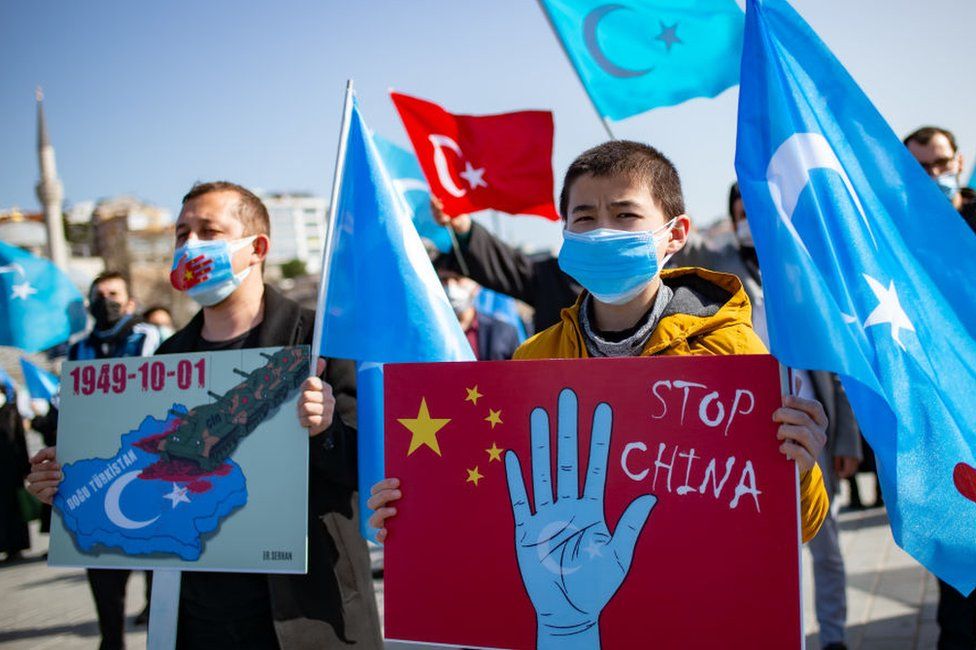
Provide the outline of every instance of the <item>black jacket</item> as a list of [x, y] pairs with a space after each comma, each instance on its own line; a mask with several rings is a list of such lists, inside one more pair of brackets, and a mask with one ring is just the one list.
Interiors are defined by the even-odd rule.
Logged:
[[[499, 240], [477, 223], [473, 223], [467, 236], [459, 238], [460, 247], [469, 271], [469, 277], [485, 287], [518, 299], [533, 307], [535, 311], [533, 322], [535, 334], [559, 322], [561, 309], [573, 306], [582, 288], [559, 268], [557, 258], [550, 255], [530, 256], [516, 250]], [[453, 253], [446, 253], [437, 260], [437, 264], [460, 274], [461, 270]]]
[[[324, 379], [332, 386], [336, 401], [336, 416], [331, 427], [320, 435], [310, 439], [309, 522], [309, 572], [304, 575], [268, 575], [269, 589], [277, 634], [282, 648], [305, 647], [332, 648], [354, 643], [356, 648], [383, 648], [373, 588], [368, 549], [359, 533], [357, 498], [357, 459], [355, 366], [350, 360], [328, 360]], [[264, 318], [258, 327], [258, 347], [312, 344], [315, 312], [305, 309], [265, 284]], [[158, 350], [159, 354], [193, 352], [201, 339], [203, 316], [202, 310], [181, 330], [165, 341]]]

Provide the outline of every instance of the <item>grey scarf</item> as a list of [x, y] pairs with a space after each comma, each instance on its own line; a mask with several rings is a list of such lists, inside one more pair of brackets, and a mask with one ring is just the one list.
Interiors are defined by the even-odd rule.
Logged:
[[590, 323], [589, 312], [592, 299], [590, 293], [585, 296], [580, 306], [579, 319], [587, 350], [591, 357], [622, 357], [639, 356], [662, 315], [673, 296], [673, 292], [669, 287], [662, 283], [659, 288], [652, 307], [633, 334], [620, 341], [609, 341], [599, 335]]

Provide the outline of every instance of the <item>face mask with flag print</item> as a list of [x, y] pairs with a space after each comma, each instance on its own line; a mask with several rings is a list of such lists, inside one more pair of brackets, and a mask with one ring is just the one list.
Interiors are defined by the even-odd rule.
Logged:
[[216, 305], [231, 295], [247, 276], [251, 270], [250, 266], [237, 274], [233, 273], [233, 254], [253, 242], [256, 237], [252, 236], [233, 241], [219, 240], [189, 240], [175, 251], [173, 265], [170, 276], [171, 283], [177, 290], [186, 292], [193, 300], [205, 307]]
[[564, 240], [558, 260], [561, 269], [576, 280], [600, 302], [619, 305], [627, 303], [640, 293], [658, 274], [671, 255], [658, 262], [657, 248], [674, 226], [675, 218], [657, 230], [633, 232], [602, 228], [583, 233], [563, 232]]

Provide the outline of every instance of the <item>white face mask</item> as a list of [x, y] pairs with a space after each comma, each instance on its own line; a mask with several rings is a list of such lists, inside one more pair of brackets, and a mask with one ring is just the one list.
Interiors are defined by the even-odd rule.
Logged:
[[452, 308], [457, 316], [464, 314], [473, 304], [473, 292], [457, 283], [448, 283], [445, 288], [448, 298]]
[[749, 224], [746, 219], [741, 219], [736, 222], [735, 232], [741, 246], [754, 247], [754, 243]]
[[0, 408], [1, 408], [7, 403], [7, 399], [6, 392], [2, 390], [0, 390]]

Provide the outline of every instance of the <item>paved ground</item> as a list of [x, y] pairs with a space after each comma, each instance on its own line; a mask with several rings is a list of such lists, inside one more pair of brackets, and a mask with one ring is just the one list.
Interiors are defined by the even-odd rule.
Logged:
[[[842, 542], [848, 573], [849, 627], [848, 639], [851, 650], [918, 650], [934, 648], [937, 630], [934, 620], [937, 589], [934, 579], [894, 544], [882, 508], [841, 514]], [[0, 649], [96, 648], [99, 640], [93, 605], [83, 571], [48, 568], [41, 558], [48, 540], [33, 530], [35, 546], [26, 561], [0, 566]], [[127, 643], [130, 648], [145, 647], [145, 628], [135, 628], [131, 621], [143, 606], [143, 575], [137, 572], [130, 579], [127, 601], [128, 624]], [[805, 624], [809, 649], [818, 649], [812, 594], [809, 557], [807, 553], [804, 569]], [[871, 501], [870, 485], [861, 491]], [[382, 600], [382, 585], [378, 584], [378, 594]]]

